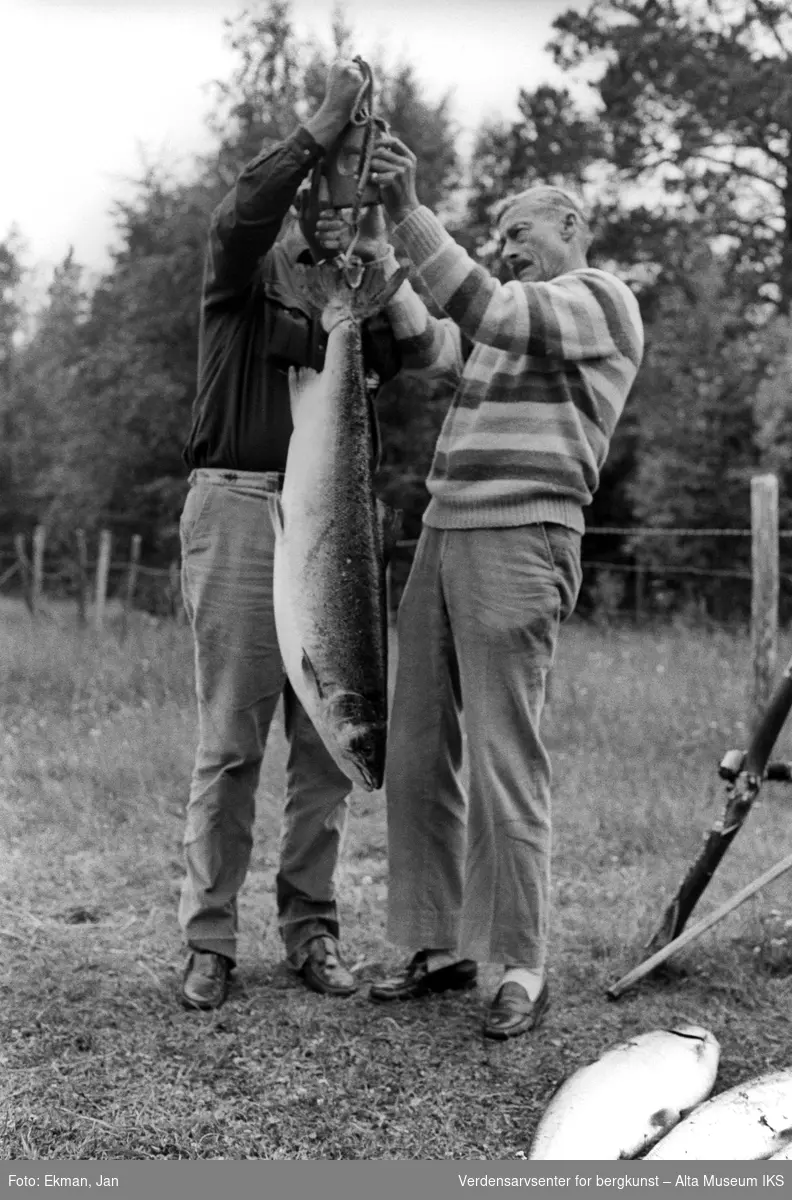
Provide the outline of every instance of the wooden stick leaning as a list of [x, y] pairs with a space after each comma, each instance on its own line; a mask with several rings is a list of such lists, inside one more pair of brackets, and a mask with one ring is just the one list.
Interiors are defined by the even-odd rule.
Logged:
[[712, 912], [626, 974], [607, 990], [608, 997], [615, 999], [654, 970], [658, 966], [709, 929], [746, 900], [782, 874], [792, 868], [792, 854], [790, 854], [749, 884]]

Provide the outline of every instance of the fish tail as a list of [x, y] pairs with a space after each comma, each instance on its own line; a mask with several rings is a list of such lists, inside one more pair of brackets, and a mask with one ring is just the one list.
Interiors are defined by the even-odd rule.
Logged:
[[329, 317], [335, 316], [334, 324], [341, 320], [351, 318], [360, 322], [382, 310], [401, 285], [406, 276], [406, 269], [401, 267], [387, 279], [383, 279], [380, 262], [356, 262], [348, 268], [341, 262], [334, 260], [305, 268], [300, 281], [303, 298], [315, 309]]
[[401, 267], [387, 279], [383, 279], [378, 262], [364, 264], [359, 285], [355, 289], [350, 288], [350, 304], [353, 316], [358, 320], [364, 320], [382, 310], [401, 285], [406, 276], [406, 269]]

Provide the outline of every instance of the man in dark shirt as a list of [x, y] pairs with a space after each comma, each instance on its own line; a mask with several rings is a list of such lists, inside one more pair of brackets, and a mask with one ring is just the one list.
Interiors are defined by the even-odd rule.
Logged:
[[[184, 835], [186, 873], [178, 917], [190, 950], [181, 991], [185, 1005], [207, 1010], [223, 1004], [236, 958], [237, 898], [249, 865], [257, 788], [269, 726], [281, 694], [288, 744], [284, 825], [276, 887], [279, 926], [288, 961], [310, 988], [329, 995], [349, 996], [357, 983], [340, 956], [334, 877], [346, 823], [350, 781], [338, 770], [286, 680], [275, 631], [273, 607], [273, 533], [268, 499], [281, 486], [292, 427], [288, 387], [288, 367], [322, 367], [327, 336], [294, 285], [295, 264], [307, 248], [292, 209], [299, 186], [346, 127], [363, 79], [356, 63], [340, 61], [331, 66], [325, 98], [317, 113], [289, 137], [248, 164], [213, 216], [206, 257], [200, 325], [198, 380], [192, 427], [184, 453], [191, 484], [181, 520], [183, 597], [194, 636], [199, 738]], [[384, 381], [399, 370], [399, 354], [386, 318], [378, 318], [363, 330], [364, 367]]]

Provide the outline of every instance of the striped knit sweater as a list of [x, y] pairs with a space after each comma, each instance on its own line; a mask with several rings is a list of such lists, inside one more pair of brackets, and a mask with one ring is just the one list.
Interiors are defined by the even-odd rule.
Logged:
[[[434, 319], [409, 284], [404, 282], [387, 308], [402, 354], [403, 369], [450, 375], [457, 387], [440, 435], [427, 483], [431, 498], [423, 522], [438, 528], [475, 528], [553, 522], [584, 532], [582, 508], [591, 502], [615, 427], [640, 364], [643, 350], [643, 328], [637, 301], [627, 286], [612, 274], [592, 268], [577, 269], [542, 283], [499, 282], [467, 255], [429, 210], [420, 206], [396, 227], [395, 237], [410, 258], [421, 281], [450, 319]], [[465, 363], [461, 349], [460, 330], [475, 344]]]

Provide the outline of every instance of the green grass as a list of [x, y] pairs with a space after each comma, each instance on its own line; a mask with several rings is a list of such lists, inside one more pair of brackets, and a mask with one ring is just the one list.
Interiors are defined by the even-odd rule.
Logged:
[[[177, 1002], [183, 951], [176, 921], [183, 812], [195, 740], [191, 643], [187, 629], [140, 620], [123, 646], [112, 636], [77, 635], [69, 614], [33, 625], [21, 605], [0, 606], [0, 826], [4, 850], [0, 887], [0, 1154], [13, 1158], [510, 1158], [527, 1153], [535, 1124], [559, 1080], [615, 1040], [686, 1017], [710, 1027], [723, 1045], [717, 1092], [752, 1073], [790, 1064], [790, 936], [785, 926], [789, 877], [783, 877], [682, 952], [663, 975], [612, 1004], [605, 988], [638, 960], [662, 910], [724, 802], [716, 766], [725, 749], [743, 744], [750, 648], [745, 637], [679, 628], [642, 632], [571, 625], [564, 631], [545, 728], [554, 764], [554, 917], [550, 969], [554, 1001], [539, 1033], [504, 1045], [481, 1038], [480, 1018], [498, 980], [488, 967], [477, 992], [384, 1009], [368, 1001], [366, 981], [401, 957], [385, 940], [386, 863], [383, 796], [355, 794], [339, 883], [345, 950], [364, 984], [356, 998], [336, 1002], [307, 993], [282, 967], [273, 898], [285, 750], [280, 721], [273, 728], [262, 779], [253, 862], [241, 902], [240, 964], [228, 1004], [216, 1014], [186, 1013]], [[770, 784], [696, 911], [701, 916], [784, 854], [792, 827], [792, 793]], [[786, 730], [776, 752], [792, 758]]]

